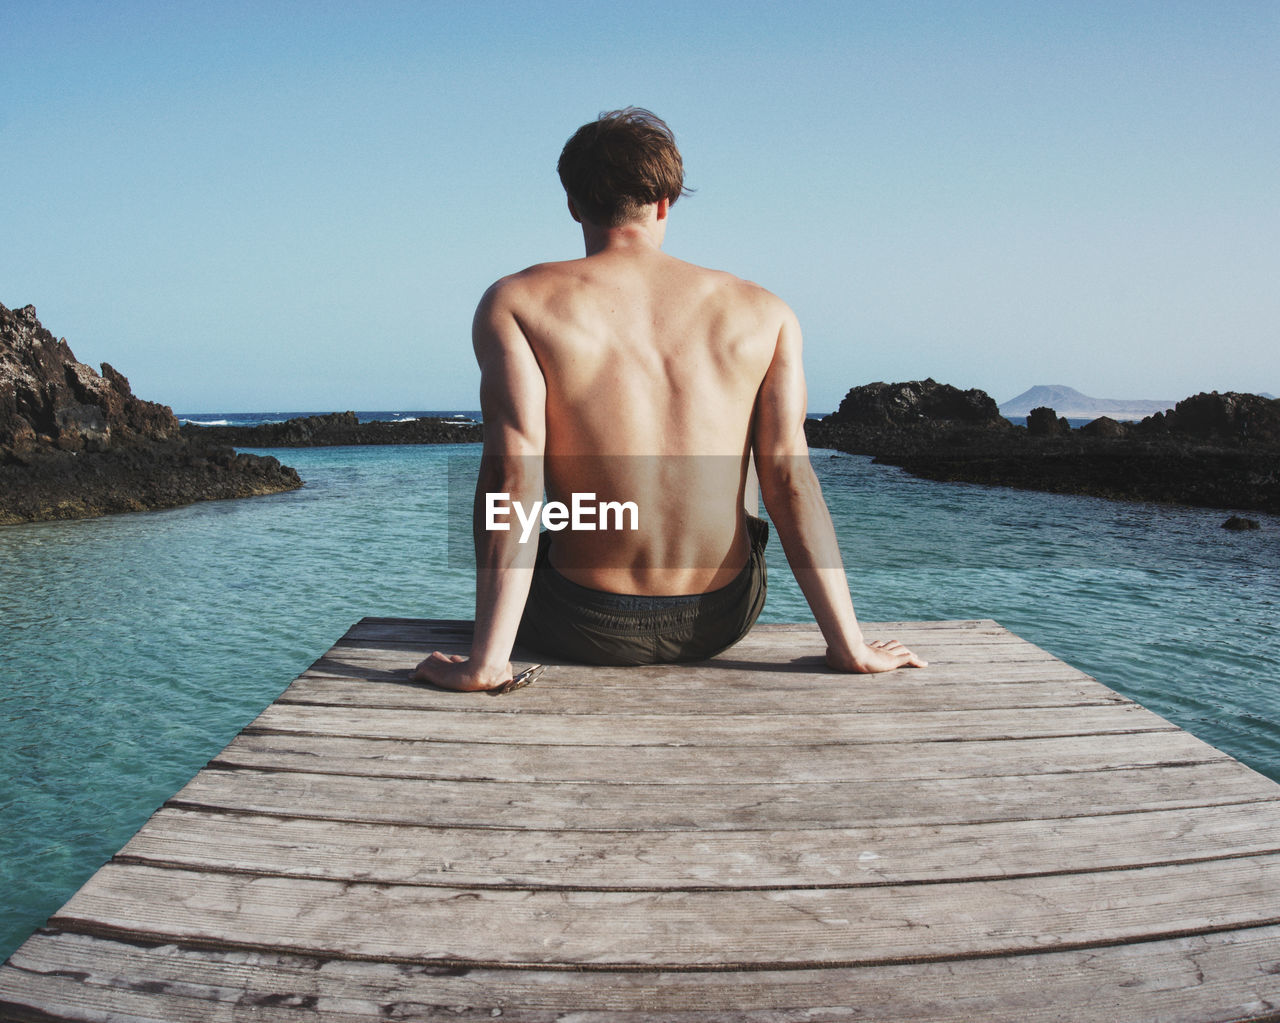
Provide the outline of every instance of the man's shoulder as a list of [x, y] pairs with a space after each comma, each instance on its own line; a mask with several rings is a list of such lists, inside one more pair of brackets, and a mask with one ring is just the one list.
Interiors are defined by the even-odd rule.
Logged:
[[[664, 292], [701, 306], [705, 301], [727, 313], [745, 314], [764, 323], [794, 321], [794, 313], [781, 298], [761, 285], [727, 271], [708, 267], [667, 256], [657, 279], [662, 282]], [[481, 307], [515, 309], [542, 304], [554, 297], [593, 291], [597, 287], [611, 282], [610, 270], [603, 271], [589, 258], [538, 263], [503, 277], [492, 284], [482, 299]]]
[[783, 300], [761, 285], [723, 269], [704, 266], [672, 257], [668, 257], [675, 275], [712, 293], [731, 298], [736, 302], [747, 302], [764, 306], [786, 307]]
[[488, 287], [482, 299], [482, 304], [498, 304], [504, 302], [516, 301], [560, 285], [579, 276], [580, 272], [576, 267], [582, 260], [567, 260], [535, 264], [500, 278]]
[[735, 275], [727, 271], [698, 267], [711, 290], [716, 293], [729, 305], [735, 308], [751, 312], [763, 319], [784, 321], [794, 319], [794, 314], [788, 304], [776, 294], [755, 282]]

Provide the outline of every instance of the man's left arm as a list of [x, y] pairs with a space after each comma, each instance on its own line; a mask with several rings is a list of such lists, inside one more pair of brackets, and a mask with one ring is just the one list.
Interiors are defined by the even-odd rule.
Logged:
[[925, 667], [927, 662], [895, 640], [866, 642], [857, 619], [832, 520], [810, 461], [804, 429], [807, 395], [801, 359], [801, 335], [793, 313], [785, 306], [771, 364], [760, 387], [753, 424], [752, 447], [757, 464], [762, 496], [794, 575], [827, 642], [827, 665], [839, 671], [864, 673], [885, 671], [906, 665]]
[[508, 530], [487, 528], [487, 494], [507, 494], [510, 502], [530, 509], [542, 497], [546, 391], [542, 371], [510, 304], [511, 285], [503, 280], [489, 289], [477, 309], [473, 325], [473, 344], [481, 372], [481, 406], [484, 425], [484, 443], [473, 514], [473, 527], [477, 565], [475, 629], [470, 657], [435, 652], [416, 667], [413, 680], [464, 691], [496, 688], [512, 678], [510, 658], [532, 578], [537, 549], [537, 533], [522, 543], [518, 521]]

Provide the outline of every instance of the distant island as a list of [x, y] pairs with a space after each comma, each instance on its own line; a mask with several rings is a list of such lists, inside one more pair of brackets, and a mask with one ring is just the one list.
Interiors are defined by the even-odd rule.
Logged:
[[1076, 420], [1094, 420], [1105, 416], [1117, 421], [1138, 421], [1157, 413], [1162, 413], [1174, 408], [1177, 402], [1173, 400], [1108, 399], [1090, 397], [1066, 385], [1038, 385], [999, 405], [999, 413], [1007, 417], [1026, 417], [1036, 408], [1045, 407], [1053, 409], [1059, 416]]
[[39, 322], [34, 306], [11, 310], [0, 304], [0, 525], [174, 507], [199, 501], [271, 494], [302, 486], [298, 473], [272, 457], [243, 454], [211, 437], [185, 436], [169, 407], [134, 397], [127, 378], [105, 362], [99, 372], [77, 361], [65, 339], [58, 339]]
[[1126, 423], [1104, 416], [1074, 430], [1061, 410], [1042, 405], [1029, 410], [1027, 426], [1014, 426], [991, 397], [979, 389], [963, 390], [928, 379], [902, 383], [873, 383], [850, 389], [834, 414], [806, 423], [809, 445], [874, 456], [877, 462], [896, 465], [920, 477], [1122, 499], [1179, 503], [1187, 505], [1280, 513], [1280, 401], [1260, 395], [1216, 392], [1193, 395], [1138, 422]]

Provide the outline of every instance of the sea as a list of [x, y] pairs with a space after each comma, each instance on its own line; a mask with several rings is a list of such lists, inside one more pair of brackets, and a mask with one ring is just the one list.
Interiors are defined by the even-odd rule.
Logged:
[[[366, 616], [471, 618], [474, 594], [470, 567], [448, 554], [446, 513], [449, 467], [479, 451], [475, 444], [262, 450], [297, 468], [306, 485], [291, 493], [95, 519], [0, 527], [0, 958], [5, 958], [72, 895], [139, 827], [356, 621]], [[1233, 509], [1196, 509], [926, 481], [866, 458], [817, 449], [811, 455], [839, 533], [851, 590], [863, 622], [991, 618], [1280, 782], [1280, 517], [1249, 513], [1262, 528], [1239, 533], [1220, 528]], [[812, 621], [775, 541], [768, 548], [770, 588], [763, 622]], [[306, 413], [182, 415], [188, 422], [233, 424], [278, 421]], [[480, 418], [474, 410], [359, 413], [359, 419]], [[832, 678], [833, 707], [844, 686], [876, 685], [873, 677]], [[929, 685], [928, 669], [910, 675], [922, 688]]]

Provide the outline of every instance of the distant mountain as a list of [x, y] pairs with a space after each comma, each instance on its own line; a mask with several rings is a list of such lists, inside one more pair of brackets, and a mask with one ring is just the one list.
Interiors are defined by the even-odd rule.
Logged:
[[1071, 419], [1094, 419], [1104, 416], [1117, 420], [1140, 420], [1157, 412], [1162, 412], [1172, 408], [1178, 403], [1174, 400], [1110, 399], [1090, 397], [1070, 387], [1062, 385], [1038, 385], [998, 406], [1003, 416], [1027, 416], [1035, 407], [1051, 407], [1059, 416]]

